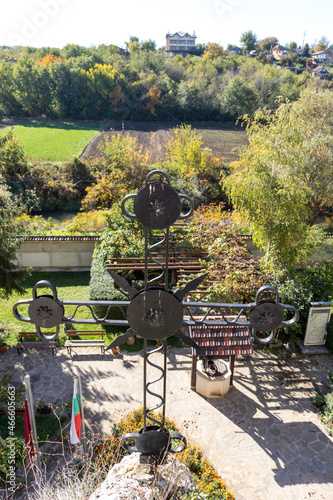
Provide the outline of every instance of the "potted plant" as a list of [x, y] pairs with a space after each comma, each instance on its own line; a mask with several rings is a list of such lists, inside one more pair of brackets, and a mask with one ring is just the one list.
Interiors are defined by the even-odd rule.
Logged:
[[25, 407], [24, 402], [22, 405], [22, 402], [16, 402], [15, 409], [15, 415], [24, 415], [25, 413]]
[[135, 340], [135, 336], [129, 336], [126, 341], [126, 344], [129, 346], [133, 346], [135, 342], [136, 338]]
[[40, 414], [47, 414], [51, 413], [51, 408], [49, 403], [48, 402], [47, 404], [42, 395], [37, 405], [37, 413]]

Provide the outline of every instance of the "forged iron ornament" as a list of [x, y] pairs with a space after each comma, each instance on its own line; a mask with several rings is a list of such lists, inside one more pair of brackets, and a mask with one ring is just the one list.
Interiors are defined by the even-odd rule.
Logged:
[[[185, 219], [193, 213], [194, 207], [192, 199], [188, 196], [183, 194], [179, 194], [171, 187], [169, 178], [166, 173], [160, 170], [154, 170], [147, 175], [144, 186], [139, 190], [137, 194], [131, 194], [126, 196], [122, 202], [122, 210], [125, 215], [131, 218], [136, 218], [146, 227], [152, 229], [164, 229], [169, 227], [176, 222], [177, 219]], [[134, 197], [134, 214], [127, 211], [125, 207], [126, 202]], [[187, 200], [190, 206], [189, 211], [185, 214], [181, 214], [182, 205], [181, 200]], [[150, 178], [157, 175], [162, 175], [167, 182], [149, 182]]]
[[[265, 345], [273, 340], [276, 328], [294, 325], [298, 319], [298, 312], [294, 306], [281, 304], [278, 292], [273, 286], [265, 285], [259, 289], [254, 303], [248, 304], [213, 303], [183, 301], [186, 295], [197, 288], [207, 276], [207, 274], [196, 277], [174, 293], [169, 290], [168, 283], [169, 227], [179, 219], [185, 219], [192, 215], [194, 208], [192, 200], [187, 196], [176, 192], [170, 185], [170, 180], [165, 172], [157, 170], [149, 173], [143, 186], [137, 193], [126, 196], [122, 202], [122, 213], [128, 217], [136, 218], [144, 225], [145, 235], [145, 257], [144, 288], [139, 291], [131, 286], [125, 278], [110, 270], [109, 272], [116, 284], [128, 293], [131, 301], [75, 301], [58, 299], [56, 289], [53, 284], [47, 281], [40, 281], [33, 288], [32, 298], [19, 301], [14, 305], [13, 313], [18, 320], [35, 324], [38, 335], [44, 340], [53, 340], [58, 335], [60, 324], [64, 323], [98, 325], [128, 326], [127, 332], [119, 336], [105, 350], [124, 344], [129, 336], [140, 335], [144, 340], [144, 428], [138, 433], [125, 434], [122, 439], [122, 446], [127, 450], [141, 452], [141, 462], [161, 460], [167, 451], [176, 452], [183, 451], [186, 445], [186, 439], [178, 434], [169, 434], [164, 425], [165, 419], [167, 339], [173, 335], [177, 336], [186, 344], [198, 349], [197, 343], [181, 331], [184, 326], [204, 325], [209, 326], [223, 326], [228, 325], [253, 327], [255, 339]], [[149, 280], [148, 271], [149, 258], [161, 267], [161, 274]], [[150, 255], [154, 248], [165, 245], [165, 258], [164, 263], [158, 261]], [[148, 229], [152, 232], [157, 230], [160, 237], [162, 231], [163, 239], [149, 247]], [[157, 380], [147, 381], [147, 368], [148, 364], [160, 372]], [[163, 353], [163, 367], [152, 362], [150, 358], [156, 352]], [[109, 313], [113, 307], [118, 307], [123, 315], [123, 319], [114, 319], [109, 317]], [[163, 380], [163, 394], [161, 395], [151, 390], [151, 385]], [[97, 306], [103, 306], [108, 309], [104, 317], [97, 317], [93, 309]], [[76, 317], [83, 308], [90, 311], [92, 319], [81, 319]], [[159, 401], [153, 408], [147, 409], [147, 394], [152, 396]], [[148, 340], [156, 340], [163, 345], [148, 352]], [[48, 287], [52, 294], [37, 295], [38, 287]], [[133, 198], [134, 214], [127, 211], [125, 204]], [[21, 316], [19, 307], [28, 305], [28, 316]], [[186, 200], [190, 207], [186, 213], [182, 214], [182, 200]], [[153, 412], [162, 407], [162, 419], [158, 420]], [[292, 319], [284, 320], [284, 311], [289, 311], [293, 313]], [[66, 315], [65, 307], [75, 306], [74, 312]], [[178, 447], [172, 448], [172, 440], [181, 441]], [[55, 328], [56, 332], [43, 332], [42, 328]], [[163, 176], [163, 180], [155, 181], [150, 179]], [[267, 298], [267, 294], [274, 295], [274, 300]], [[126, 442], [135, 439], [135, 446]], [[259, 336], [268, 331], [267, 337]], [[147, 425], [147, 419], [151, 421], [151, 425]]]

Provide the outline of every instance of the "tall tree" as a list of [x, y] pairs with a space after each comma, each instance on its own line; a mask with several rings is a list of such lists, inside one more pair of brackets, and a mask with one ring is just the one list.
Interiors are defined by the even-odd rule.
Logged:
[[15, 217], [19, 212], [18, 208], [4, 183], [0, 177], [0, 297], [7, 297], [14, 291], [21, 293], [24, 291], [21, 281], [29, 275], [29, 271], [18, 268], [16, 253], [22, 242], [16, 239], [20, 226], [15, 220]]
[[328, 39], [324, 36], [323, 35], [317, 44], [315, 48], [315, 50], [316, 52], [320, 51], [324, 51], [328, 48], [330, 43]]
[[272, 48], [277, 44], [278, 44], [278, 38], [274, 37], [266, 37], [258, 42], [258, 45], [261, 51], [266, 52], [271, 52]]
[[249, 31], [242, 33], [240, 40], [241, 43], [243, 47], [246, 52], [249, 52], [255, 49], [258, 42], [257, 37], [257, 36], [253, 31], [249, 30]]
[[150, 39], [141, 42], [141, 49], [144, 50], [151, 51], [155, 51], [156, 49], [156, 42]]
[[323, 208], [333, 206], [333, 147], [331, 138], [333, 133], [333, 94], [328, 90], [309, 89], [304, 91], [299, 100], [293, 103], [282, 104], [274, 114], [261, 111], [256, 112], [254, 120], [248, 122], [249, 146], [241, 156], [241, 160], [232, 166], [232, 174], [225, 181], [225, 187], [236, 209], [245, 215], [252, 228], [254, 240], [265, 253], [267, 265], [283, 268], [290, 267], [309, 258], [321, 239], [314, 221]]
[[304, 57], [309, 58], [310, 56], [310, 48], [308, 43], [306, 43], [303, 48], [302, 51], [302, 57]]
[[223, 47], [216, 43], [208, 43], [207, 49], [204, 51], [203, 55], [203, 59], [204, 61], [212, 59], [216, 59], [216, 58], [224, 55], [224, 52]]

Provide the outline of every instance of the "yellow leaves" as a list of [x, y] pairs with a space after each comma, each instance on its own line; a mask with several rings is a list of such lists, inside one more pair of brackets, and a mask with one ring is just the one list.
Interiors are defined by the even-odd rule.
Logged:
[[57, 61], [62, 62], [63, 60], [60, 56], [56, 56], [48, 53], [42, 59], [37, 61], [38, 63], [43, 65], [46, 66], [47, 69], [49, 69], [49, 66]]
[[216, 43], [208, 43], [207, 48], [208, 49], [204, 51], [202, 58], [204, 62], [205, 61], [219, 57], [224, 55], [224, 51], [222, 47]]
[[107, 226], [106, 217], [105, 217], [107, 213], [111, 213], [111, 210], [106, 211], [96, 210], [94, 211], [79, 213], [72, 219], [62, 224], [66, 229], [66, 234], [75, 234], [79, 232], [99, 232], [104, 230]]
[[116, 71], [111, 64], [96, 64], [86, 72], [92, 77], [96, 77], [96, 75], [106, 75], [112, 78], [112, 79], [116, 76]]
[[150, 88], [147, 94], [148, 94], [149, 98], [150, 99], [146, 105], [146, 108], [155, 116], [157, 116], [155, 107], [159, 102], [159, 101], [161, 94], [161, 90], [159, 89], [154, 85], [154, 86]]

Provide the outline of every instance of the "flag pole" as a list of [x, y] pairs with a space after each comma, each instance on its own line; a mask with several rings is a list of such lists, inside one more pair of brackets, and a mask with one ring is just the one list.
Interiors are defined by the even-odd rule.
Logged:
[[77, 375], [79, 394], [79, 401], [82, 419], [82, 441], [84, 453], [86, 456], [87, 454], [86, 436], [85, 427], [84, 409], [83, 406], [82, 388], [81, 381], [81, 376]]
[[40, 451], [39, 450], [37, 434], [35, 418], [34, 412], [32, 392], [31, 388], [30, 379], [30, 375], [28, 374], [24, 377], [24, 381], [26, 389], [26, 394], [29, 413], [32, 430], [34, 449], [36, 454], [37, 462], [37, 466], [40, 471], [42, 470], [41, 465]]

